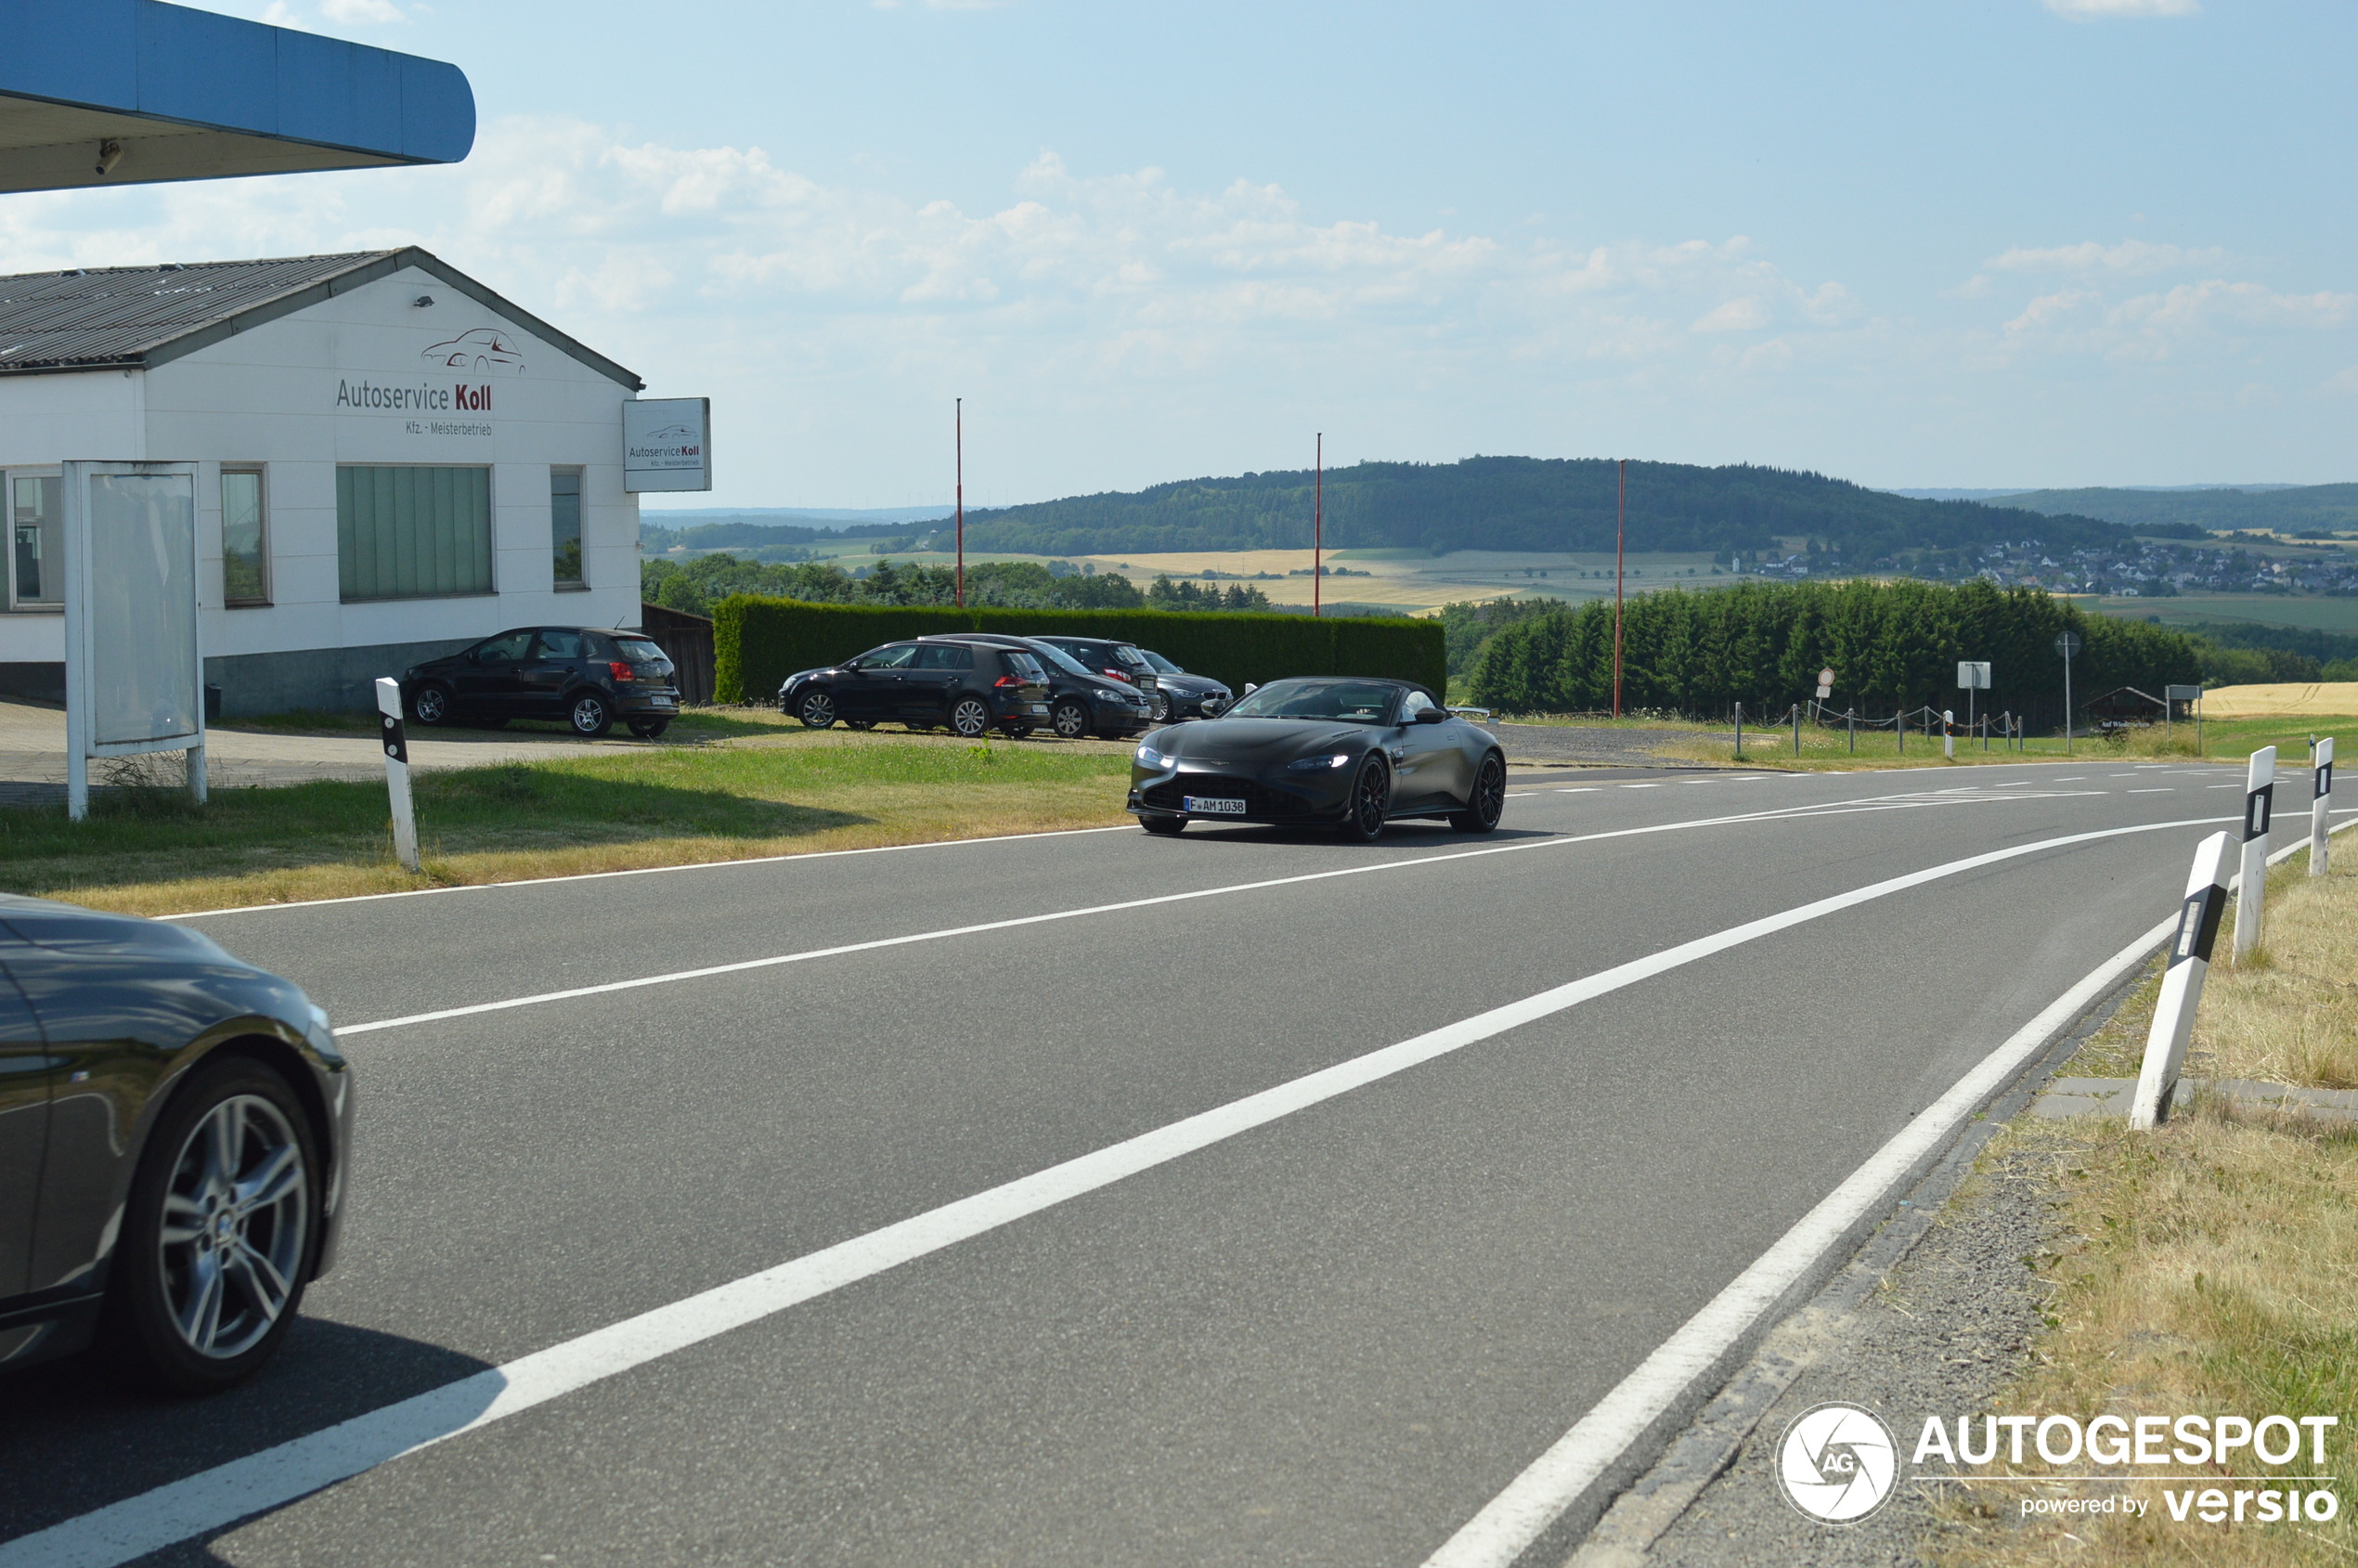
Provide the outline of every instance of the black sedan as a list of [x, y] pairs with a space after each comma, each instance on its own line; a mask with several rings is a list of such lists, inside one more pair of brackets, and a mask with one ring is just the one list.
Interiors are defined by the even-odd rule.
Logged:
[[330, 1267], [343, 1212], [354, 1113], [349, 1070], [323, 1013], [293, 985], [240, 961], [188, 927], [0, 895], [0, 1367], [11, 1368], [101, 1343], [107, 1367], [149, 1386], [198, 1394], [228, 1387], [259, 1368], [284, 1339], [308, 1283]]
[[1334, 826], [1360, 841], [1372, 841], [1395, 819], [1444, 817], [1461, 833], [1489, 833], [1499, 822], [1505, 796], [1505, 762], [1496, 737], [1449, 712], [1431, 691], [1409, 682], [1360, 678], [1302, 678], [1279, 680], [1251, 692], [1217, 719], [1149, 733], [1135, 751], [1128, 807], [1150, 834], [1177, 834], [1192, 820]]
[[452, 654], [413, 667], [403, 674], [400, 686], [408, 713], [420, 725], [435, 726], [456, 722], [496, 729], [512, 719], [558, 719], [587, 739], [602, 736], [618, 718], [641, 739], [659, 738], [680, 709], [680, 693], [673, 680], [676, 667], [654, 642], [640, 633], [577, 628], [528, 628], [507, 631]]
[[1047, 727], [1062, 739], [1080, 740], [1093, 734], [1107, 740], [1126, 739], [1148, 728], [1152, 720], [1152, 700], [1133, 685], [1094, 674], [1052, 641], [991, 633], [965, 634], [963, 640], [1023, 650], [1033, 654], [1044, 670], [1047, 686]]
[[1223, 711], [1232, 700], [1231, 689], [1217, 680], [1189, 672], [1157, 651], [1141, 647], [1136, 650], [1155, 672], [1155, 719], [1160, 722], [1178, 722], [1188, 719], [1211, 718]]
[[961, 638], [941, 637], [887, 643], [830, 667], [797, 672], [783, 682], [778, 699], [781, 711], [799, 718], [806, 728], [825, 729], [839, 721], [852, 729], [866, 729], [882, 720], [899, 721], [916, 732], [946, 726], [962, 738], [979, 739], [994, 727], [1017, 739], [1049, 719], [1046, 677], [1040, 660], [1029, 651]]

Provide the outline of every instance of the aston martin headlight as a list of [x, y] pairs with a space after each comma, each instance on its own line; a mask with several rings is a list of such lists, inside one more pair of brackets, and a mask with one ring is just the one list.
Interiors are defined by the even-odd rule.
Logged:
[[1135, 757], [1138, 763], [1152, 768], [1160, 768], [1174, 763], [1176, 758], [1161, 753], [1150, 746], [1142, 745], [1136, 750]]
[[1352, 760], [1348, 754], [1339, 754], [1320, 755], [1298, 759], [1287, 765], [1287, 771], [1311, 771], [1343, 768]]

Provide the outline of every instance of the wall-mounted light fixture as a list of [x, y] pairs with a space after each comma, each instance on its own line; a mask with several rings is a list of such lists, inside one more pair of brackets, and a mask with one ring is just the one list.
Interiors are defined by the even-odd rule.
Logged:
[[102, 177], [110, 175], [122, 160], [124, 150], [123, 143], [117, 139], [108, 139], [100, 142], [95, 172]]
[[425, 308], [432, 307], [435, 302], [433, 296], [426, 294], [421, 294], [412, 302], [415, 308]]

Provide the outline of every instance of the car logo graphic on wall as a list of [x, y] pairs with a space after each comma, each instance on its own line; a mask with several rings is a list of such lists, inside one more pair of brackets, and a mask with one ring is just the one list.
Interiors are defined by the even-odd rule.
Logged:
[[525, 367], [519, 339], [501, 328], [488, 327], [473, 329], [421, 351], [421, 358], [448, 369], [488, 371], [503, 369], [521, 374]]

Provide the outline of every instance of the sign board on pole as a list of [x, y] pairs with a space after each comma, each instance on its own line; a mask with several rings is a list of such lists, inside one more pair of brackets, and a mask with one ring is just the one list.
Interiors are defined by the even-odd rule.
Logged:
[[1987, 690], [1990, 685], [1991, 662], [1988, 661], [1959, 661], [1957, 667], [1958, 673], [1957, 683], [1959, 688], [1971, 691]]
[[1819, 673], [1816, 695], [1821, 701], [1831, 696], [1836, 676], [1836, 672], [1831, 667], [1822, 668]]
[[187, 751], [188, 788], [200, 802], [205, 798], [202, 667], [199, 641], [195, 463], [69, 461], [62, 465], [69, 814], [78, 820], [87, 814], [87, 760], [167, 750]]
[[709, 398], [634, 399], [623, 403], [626, 492], [707, 490], [711, 489]]
[[2172, 702], [2198, 700], [2203, 690], [2198, 684], [2172, 684], [2165, 686], [2164, 697], [2166, 701]]

